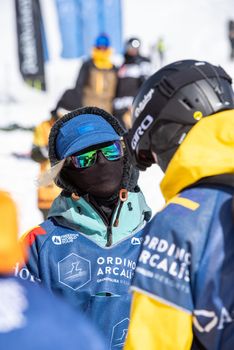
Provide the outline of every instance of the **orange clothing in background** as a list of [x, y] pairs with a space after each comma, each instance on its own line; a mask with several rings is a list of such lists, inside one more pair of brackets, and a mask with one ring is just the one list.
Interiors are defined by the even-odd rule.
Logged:
[[16, 262], [23, 262], [23, 253], [19, 244], [18, 239], [18, 231], [17, 212], [16, 205], [10, 195], [10, 194], [4, 191], [0, 191], [0, 274], [6, 274], [11, 273], [14, 266]]

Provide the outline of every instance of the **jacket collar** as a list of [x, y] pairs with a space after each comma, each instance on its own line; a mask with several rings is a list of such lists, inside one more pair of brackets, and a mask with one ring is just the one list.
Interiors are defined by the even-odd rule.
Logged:
[[190, 186], [195, 183], [204, 178], [224, 174], [234, 174], [234, 110], [227, 110], [202, 119], [191, 129], [183, 142], [174, 155], [170, 162], [163, 179], [160, 185], [162, 193], [167, 201], [176, 195], [183, 189]]
[[[105, 246], [107, 239], [107, 225], [94, 207], [82, 197], [78, 200], [74, 200], [70, 197], [66, 197], [60, 194], [54, 201], [49, 213], [49, 217], [53, 217], [57, 222], [64, 226], [78, 230], [89, 237], [100, 245]], [[145, 225], [146, 221], [149, 221], [151, 217], [151, 210], [146, 203], [142, 192], [128, 192], [128, 200], [122, 206], [118, 227], [113, 227], [113, 222], [114, 222], [117, 210], [116, 210], [112, 220], [111, 228], [113, 236], [113, 243], [125, 238], [141, 229]]]

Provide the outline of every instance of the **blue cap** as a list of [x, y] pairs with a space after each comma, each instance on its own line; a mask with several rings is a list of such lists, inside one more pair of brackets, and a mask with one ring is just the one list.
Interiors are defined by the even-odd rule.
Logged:
[[96, 39], [95, 43], [95, 47], [102, 47], [109, 48], [110, 46], [110, 40], [108, 36], [104, 34], [99, 35]]
[[60, 160], [65, 158], [73, 154], [91, 146], [102, 143], [112, 141], [119, 140], [120, 136], [116, 132], [114, 129], [105, 119], [98, 115], [92, 114], [81, 114], [69, 120], [63, 124], [59, 130], [56, 140], [56, 152]]

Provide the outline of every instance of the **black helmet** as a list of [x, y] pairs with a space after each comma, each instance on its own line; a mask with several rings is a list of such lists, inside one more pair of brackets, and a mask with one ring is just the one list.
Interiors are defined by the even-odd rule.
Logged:
[[[164, 154], [165, 158], [160, 165], [160, 157], [159, 155], [158, 163], [164, 171], [169, 161], [184, 138], [193, 125], [197, 123], [202, 117], [208, 116], [222, 110], [230, 109], [234, 108], [234, 95], [231, 84], [232, 80], [228, 74], [219, 66], [215, 66], [207, 62], [192, 60], [183, 60], [167, 65], [154, 74], [143, 84], [134, 100], [133, 105], [132, 113], [134, 124], [128, 135], [128, 143], [134, 162], [139, 168], [143, 170], [155, 162], [151, 152], [152, 146], [159, 153]], [[154, 136], [151, 138], [152, 132]]]

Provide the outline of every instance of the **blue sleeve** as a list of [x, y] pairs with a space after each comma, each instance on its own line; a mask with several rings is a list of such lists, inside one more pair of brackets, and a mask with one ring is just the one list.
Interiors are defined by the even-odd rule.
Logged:
[[192, 313], [194, 306], [194, 298], [193, 294], [195, 279], [199, 264], [206, 240], [207, 232], [210, 220], [201, 220], [200, 216], [201, 210], [192, 211], [182, 206], [174, 204], [170, 204], [161, 212], [155, 216], [145, 229], [145, 237], [141, 253], [139, 257], [132, 288], [140, 291], [153, 297], [154, 298], [188, 312]]
[[47, 232], [43, 227], [39, 226], [38, 226], [27, 232], [27, 233], [23, 238], [23, 244], [27, 245], [28, 253], [26, 264], [26, 265], [31, 274], [35, 277], [36, 281], [41, 279], [40, 272], [40, 259], [39, 257], [41, 248], [47, 237]]

